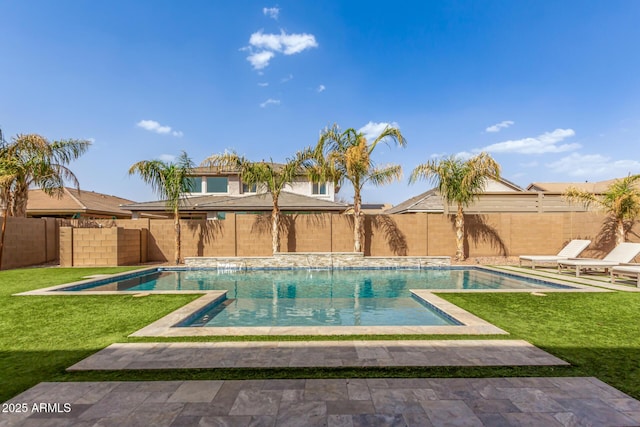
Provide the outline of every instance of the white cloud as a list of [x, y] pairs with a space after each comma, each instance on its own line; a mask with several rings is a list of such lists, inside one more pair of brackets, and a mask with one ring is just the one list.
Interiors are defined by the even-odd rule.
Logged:
[[326, 90], [326, 87], [322, 84], [318, 86], [316, 90], [319, 94], [320, 93]]
[[285, 83], [293, 79], [293, 74], [289, 74], [289, 75], [281, 79], [281, 83]]
[[318, 46], [314, 35], [305, 33], [297, 34], [288, 34], [283, 30], [278, 34], [265, 34], [260, 30], [250, 35], [249, 46], [243, 48], [240, 50], [247, 50], [251, 54], [246, 58], [252, 65], [254, 69], [259, 70], [264, 68], [269, 65], [269, 61], [275, 56], [275, 53], [281, 53], [285, 55], [291, 55], [299, 53], [307, 49], [313, 48]]
[[389, 123], [385, 122], [376, 123], [371, 121], [357, 131], [360, 133], [363, 133], [367, 141], [372, 141], [380, 135], [388, 126], [391, 127], [400, 128], [396, 122]]
[[169, 126], [162, 126], [159, 122], [152, 120], [142, 120], [135, 124], [138, 127], [142, 128], [146, 130], [160, 134], [170, 134], [177, 137], [182, 137], [184, 132], [174, 130]]
[[175, 161], [176, 157], [175, 155], [167, 154], [162, 154], [157, 158], [160, 160], [168, 163], [173, 162]]
[[577, 143], [564, 144], [558, 145], [558, 143], [569, 137], [575, 136], [575, 132], [571, 129], [557, 129], [553, 131], [545, 133], [536, 137], [530, 137], [517, 140], [510, 140], [489, 145], [483, 148], [474, 150], [478, 152], [485, 151], [485, 152], [504, 153], [508, 152], [524, 154], [532, 154], [555, 153], [570, 151], [578, 149], [582, 146]]
[[280, 9], [277, 7], [273, 7], [269, 8], [265, 7], [263, 9], [263, 14], [273, 19], [277, 20], [279, 15]]
[[624, 176], [630, 173], [640, 173], [640, 162], [635, 160], [614, 160], [610, 157], [598, 154], [588, 154], [584, 155], [577, 153], [571, 153], [571, 154], [555, 162], [546, 164], [552, 171], [565, 174], [576, 177], [587, 177], [591, 179], [596, 178], [616, 176]]
[[281, 101], [276, 99], [269, 98], [264, 102], [259, 105], [261, 106], [259, 107], [264, 108], [270, 105], [280, 105]]
[[502, 128], [507, 128], [514, 124], [514, 122], [512, 121], [504, 121], [488, 127], [485, 130], [492, 133], [499, 132]]
[[270, 51], [261, 51], [259, 52], [250, 54], [246, 59], [250, 62], [254, 69], [259, 70], [264, 68], [268, 66], [270, 60], [276, 55]]
[[262, 87], [266, 87], [270, 85], [269, 84], [268, 82], [260, 82], [259, 81], [258, 86]]
[[288, 34], [282, 29], [280, 34], [264, 34], [261, 30], [251, 34], [249, 42], [251, 47], [258, 49], [280, 52], [286, 55], [290, 55], [302, 52], [306, 49], [312, 48], [318, 46], [314, 35], [304, 33], [300, 34]]

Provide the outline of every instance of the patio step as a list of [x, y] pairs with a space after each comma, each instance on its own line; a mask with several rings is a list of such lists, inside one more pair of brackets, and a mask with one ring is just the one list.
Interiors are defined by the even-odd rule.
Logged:
[[522, 340], [386, 340], [382, 341], [327, 341], [211, 342], [141, 343], [115, 343], [72, 366], [67, 371], [100, 370], [173, 369], [257, 368], [344, 367], [435, 367], [474, 366], [542, 366], [569, 365], [566, 362]]

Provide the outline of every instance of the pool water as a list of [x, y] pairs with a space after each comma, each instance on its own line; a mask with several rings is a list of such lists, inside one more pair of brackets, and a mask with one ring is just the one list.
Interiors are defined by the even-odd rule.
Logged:
[[423, 325], [456, 325], [461, 323], [410, 293], [410, 289], [532, 289], [549, 288], [543, 282], [523, 279], [471, 268], [461, 269], [389, 270], [257, 270], [242, 272], [219, 272], [215, 270], [175, 271], [159, 270], [110, 283], [99, 282], [94, 286], [75, 287], [68, 290], [116, 291], [189, 290], [227, 290], [226, 299], [205, 307], [187, 318], [177, 326], [235, 327], [242, 326], [394, 326]]

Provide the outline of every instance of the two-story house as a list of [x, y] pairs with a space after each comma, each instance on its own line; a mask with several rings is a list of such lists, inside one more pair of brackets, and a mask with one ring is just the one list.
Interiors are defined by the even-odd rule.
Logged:
[[[180, 208], [182, 218], [191, 218], [224, 219], [226, 212], [245, 213], [266, 212], [271, 211], [273, 205], [270, 194], [265, 192], [257, 186], [243, 183], [239, 171], [232, 169], [200, 167], [194, 169], [193, 175], [188, 178], [191, 190], [187, 195]], [[333, 182], [313, 183], [303, 173], [291, 185], [287, 185], [281, 194], [279, 200], [279, 206], [282, 212], [342, 212], [348, 207], [344, 204], [335, 202], [335, 194]], [[153, 201], [123, 205], [123, 209], [131, 210], [134, 218], [139, 218], [142, 213], [160, 215], [167, 212], [165, 201]]]
[[[236, 197], [258, 194], [256, 185], [250, 186], [242, 182], [239, 172], [234, 170], [228, 169], [199, 167], [194, 169], [194, 175], [189, 178], [192, 190], [188, 197], [207, 195], [227, 196]], [[333, 183], [329, 182], [319, 183], [313, 183], [306, 176], [302, 175], [292, 184], [285, 187], [285, 191], [293, 193], [329, 201], [335, 201], [335, 193]]]

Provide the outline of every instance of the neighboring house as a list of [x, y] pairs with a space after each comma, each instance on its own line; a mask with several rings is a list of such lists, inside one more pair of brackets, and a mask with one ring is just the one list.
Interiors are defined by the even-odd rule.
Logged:
[[[272, 211], [273, 204], [270, 193], [253, 194], [242, 197], [234, 196], [219, 196], [213, 195], [197, 196], [193, 195], [183, 200], [180, 208], [181, 218], [202, 219], [224, 219], [227, 213], [245, 214], [250, 213], [267, 213]], [[341, 213], [346, 209], [347, 205], [317, 197], [313, 197], [284, 191], [279, 196], [279, 208], [284, 213], [305, 213], [326, 212]], [[165, 201], [153, 201], [126, 205], [122, 207], [133, 212], [133, 218], [138, 218], [142, 215], [161, 215], [167, 212]]]
[[60, 197], [46, 195], [41, 189], [33, 189], [29, 190], [27, 206], [27, 217], [47, 217], [70, 218], [76, 219], [83, 218], [97, 219], [99, 218], [122, 219], [131, 218], [132, 214], [130, 210], [122, 209], [121, 205], [135, 203], [130, 200], [118, 197], [95, 192], [64, 187], [62, 196]]
[[[425, 212], [430, 213], [444, 213], [446, 207], [443, 199], [437, 189], [434, 188], [409, 199], [383, 212], [386, 214], [401, 214]], [[503, 194], [518, 194], [524, 191], [521, 187], [505, 179], [502, 178], [497, 180], [493, 179], [488, 182], [485, 188], [485, 194], [490, 195], [495, 195], [501, 198]], [[474, 211], [473, 203], [470, 209], [464, 210], [469, 213]]]
[[[194, 197], [206, 195], [238, 197], [257, 194], [257, 187], [242, 183], [240, 175], [238, 171], [231, 169], [199, 167], [194, 169], [194, 175], [189, 178], [191, 184], [192, 192], [187, 196]], [[285, 191], [324, 200], [335, 201], [335, 193], [333, 183], [329, 182], [321, 183], [312, 183], [306, 176], [302, 175], [291, 185], [285, 187]], [[280, 164], [274, 163], [273, 165], [276, 167]]]
[[602, 194], [610, 185], [616, 181], [616, 179], [611, 179], [609, 180], [594, 182], [574, 182], [576, 183], [568, 182], [549, 182], [545, 183], [537, 182], [532, 183], [527, 187], [527, 191], [532, 191], [556, 193], [565, 193], [569, 187], [574, 187], [580, 190], [590, 192], [596, 194]]

